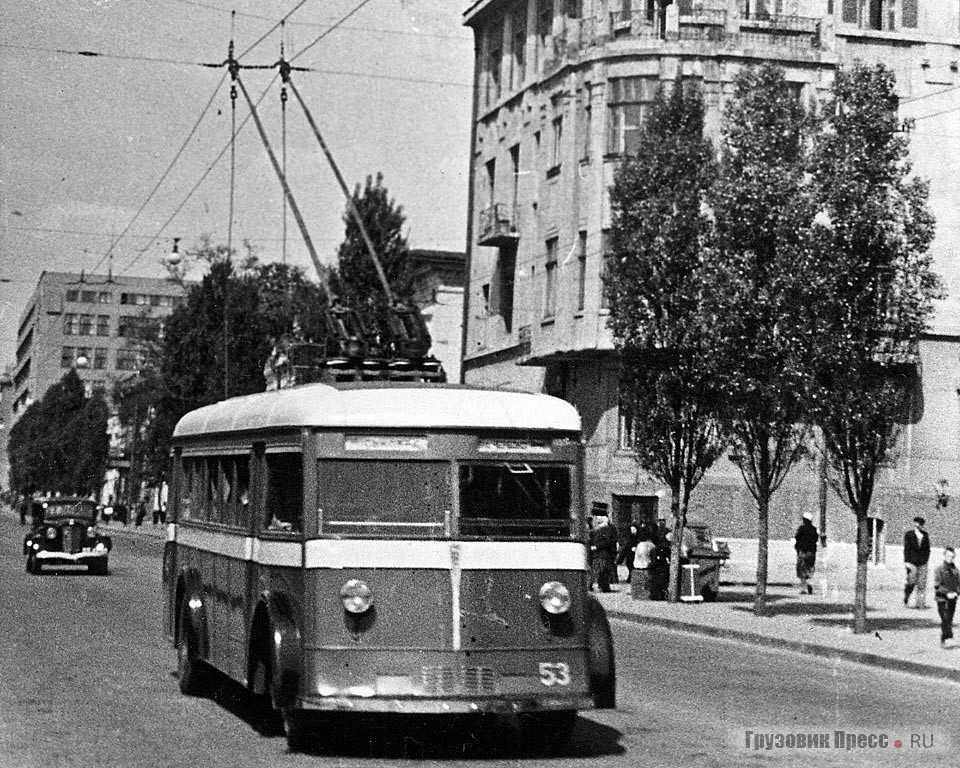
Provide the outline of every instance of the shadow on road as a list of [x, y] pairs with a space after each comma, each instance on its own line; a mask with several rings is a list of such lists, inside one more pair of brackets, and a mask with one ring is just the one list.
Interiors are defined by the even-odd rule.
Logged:
[[[624, 754], [621, 731], [583, 717], [578, 718], [571, 738], [562, 749], [547, 752], [528, 749], [522, 742], [516, 718], [508, 716], [458, 715], [408, 715], [353, 713], [317, 713], [310, 719], [310, 728], [316, 735], [308, 738], [303, 750], [308, 754], [395, 759], [480, 759], [503, 758], [529, 759], [533, 766], [546, 755], [560, 757], [594, 757]], [[221, 707], [246, 723], [261, 736], [275, 738], [284, 736], [281, 718], [264, 697], [252, 696], [240, 684], [215, 672], [212, 699]]]

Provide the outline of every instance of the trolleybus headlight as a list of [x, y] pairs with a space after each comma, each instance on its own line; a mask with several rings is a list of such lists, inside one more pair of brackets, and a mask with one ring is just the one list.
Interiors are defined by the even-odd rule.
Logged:
[[539, 591], [539, 597], [541, 605], [547, 613], [556, 615], [564, 613], [568, 611], [571, 605], [571, 599], [569, 591], [566, 586], [557, 581], [551, 581], [544, 584]]
[[346, 611], [353, 614], [361, 614], [367, 611], [372, 605], [372, 593], [370, 589], [363, 581], [356, 579], [349, 579], [341, 588], [340, 593], [340, 597]]
[[57, 533], [57, 529], [53, 527], [47, 527], [45, 534], [47, 539], [52, 539], [56, 538]]

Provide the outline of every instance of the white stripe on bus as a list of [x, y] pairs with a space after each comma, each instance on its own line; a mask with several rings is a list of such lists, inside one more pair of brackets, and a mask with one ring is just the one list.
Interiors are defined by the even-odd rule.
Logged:
[[460, 570], [587, 570], [587, 555], [585, 546], [578, 542], [494, 542], [434, 540], [369, 540], [313, 539], [306, 541], [306, 553], [304, 558], [302, 542], [267, 540], [233, 534], [177, 526], [174, 533], [179, 544], [197, 549], [264, 565], [324, 569], [366, 568], [450, 570], [453, 566], [452, 548], [459, 551]]
[[452, 565], [451, 547], [454, 543], [459, 549], [459, 565], [462, 570], [587, 570], [586, 548], [579, 542], [501, 542], [381, 540], [354, 540], [317, 539], [306, 542], [306, 568], [397, 568], [450, 569]]

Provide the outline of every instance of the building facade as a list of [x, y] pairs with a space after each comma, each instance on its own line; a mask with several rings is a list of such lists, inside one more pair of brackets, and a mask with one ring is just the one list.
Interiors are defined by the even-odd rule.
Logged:
[[462, 334], [465, 254], [461, 252], [419, 249], [412, 249], [409, 254], [415, 287], [414, 302], [421, 311], [432, 339], [431, 354], [441, 361], [449, 382], [460, 381], [460, 363], [462, 355]]
[[[937, 536], [960, 536], [956, 515], [936, 503], [944, 487], [960, 488], [960, 417], [957, 388], [960, 383], [960, 267], [960, 221], [958, 217], [960, 165], [960, 7], [947, 0], [689, 0], [665, 5], [655, 0], [479, 0], [466, 9], [465, 22], [475, 33], [475, 69], [468, 223], [468, 281], [465, 295], [463, 381], [472, 384], [546, 391], [575, 403], [583, 418], [589, 500], [609, 501], [619, 522], [667, 517], [670, 497], [664, 487], [637, 467], [630, 451], [629, 423], [618, 412], [618, 364], [604, 306], [602, 279], [610, 220], [608, 191], [621, 158], [635, 150], [639, 126], [659, 86], [690, 78], [700, 83], [707, 107], [707, 132], [716, 139], [737, 71], [769, 60], [781, 66], [800, 99], [826, 97], [838, 65], [883, 62], [895, 72], [905, 130], [910, 130], [913, 169], [929, 181], [938, 234], [931, 249], [950, 296], [939, 304], [929, 335], [921, 342], [920, 419], [905, 426], [898, 460], [885, 474], [874, 505], [878, 529], [894, 541], [915, 513], [924, 513]], [[803, 511], [820, 509], [830, 538], [849, 541], [854, 538], [853, 517], [825, 487], [816, 465], [801, 465], [774, 499], [770, 535], [789, 539]], [[720, 536], [755, 537], [756, 508], [734, 464], [724, 459], [708, 475], [691, 498], [691, 514], [708, 519]]]

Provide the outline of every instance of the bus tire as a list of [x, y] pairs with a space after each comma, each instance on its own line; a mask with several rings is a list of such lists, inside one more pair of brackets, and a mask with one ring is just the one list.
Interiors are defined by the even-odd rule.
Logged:
[[616, 707], [616, 685], [615, 662], [612, 635], [604, 609], [593, 597], [589, 597], [587, 603], [587, 664], [590, 690], [596, 709], [612, 709]]
[[180, 689], [183, 694], [191, 696], [201, 696], [207, 693], [209, 682], [209, 672], [200, 656], [199, 649], [199, 639], [190, 617], [189, 611], [184, 608], [181, 613], [177, 643], [177, 661], [179, 684]]
[[568, 742], [572, 735], [577, 719], [577, 710], [556, 710], [554, 711], [528, 712], [518, 714], [521, 744], [524, 750], [537, 754], [552, 754], [561, 750]]
[[301, 710], [293, 709], [285, 709], [282, 714], [284, 734], [285, 734], [289, 751], [294, 752], [298, 752], [303, 751], [304, 747], [309, 743], [310, 732], [308, 719], [306, 713]]

